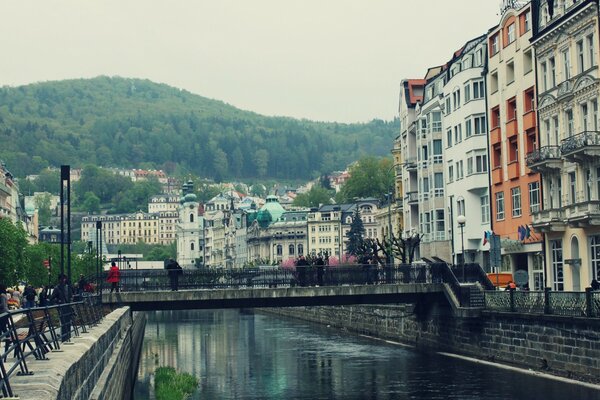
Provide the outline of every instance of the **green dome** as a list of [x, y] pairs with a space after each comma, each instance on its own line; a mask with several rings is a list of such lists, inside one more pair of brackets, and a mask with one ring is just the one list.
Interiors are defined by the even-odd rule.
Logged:
[[195, 202], [197, 200], [197, 196], [196, 195], [192, 193], [188, 193], [184, 198], [185, 202]]
[[276, 196], [271, 195], [266, 198], [266, 203], [261, 207], [259, 211], [259, 215], [268, 213], [270, 217], [270, 221], [273, 222], [277, 221], [284, 214], [285, 210], [278, 201]]

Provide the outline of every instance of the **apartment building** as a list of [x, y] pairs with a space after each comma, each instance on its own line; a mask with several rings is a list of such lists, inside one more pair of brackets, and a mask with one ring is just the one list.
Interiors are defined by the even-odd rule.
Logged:
[[445, 67], [435, 67], [429, 69], [426, 78], [422, 102], [416, 106], [416, 138], [417, 158], [416, 172], [418, 197], [417, 197], [419, 217], [418, 231], [422, 236], [420, 247], [420, 255], [427, 257], [436, 256], [447, 261], [451, 261], [450, 241], [447, 232], [447, 214], [445, 198], [446, 193], [444, 175], [443, 118], [445, 74]]
[[163, 194], [157, 195], [151, 197], [148, 204], [148, 213], [155, 213], [167, 211], [177, 211], [179, 207], [180, 203], [180, 196], [172, 194]]
[[417, 136], [416, 107], [423, 99], [423, 91], [427, 80], [421, 79], [407, 79], [402, 81], [400, 86], [399, 103], [400, 134], [395, 141], [394, 147], [399, 147], [402, 159], [400, 165], [400, 173], [396, 175], [396, 181], [401, 180], [401, 184], [396, 183], [396, 195], [402, 201], [403, 225], [403, 236], [407, 236], [419, 230], [419, 213], [418, 190], [417, 163]]
[[83, 216], [81, 223], [81, 233], [82, 241], [94, 241], [95, 237], [96, 221], [102, 221], [102, 238], [103, 242], [109, 245], [128, 244], [135, 244], [139, 242], [143, 242], [149, 244], [160, 244], [160, 228], [159, 224], [160, 218], [158, 213], [147, 213], [140, 211], [133, 214], [95, 215]]
[[598, 3], [592, 0], [564, 0], [560, 1], [534, 0], [532, 4], [533, 35], [532, 42], [535, 49], [537, 68], [537, 96], [539, 128], [539, 146], [527, 155], [527, 164], [530, 169], [541, 173], [543, 193], [542, 210], [534, 213], [532, 224], [535, 230], [545, 234], [545, 284], [555, 290], [579, 291], [588, 286], [593, 278], [600, 279], [600, 137], [598, 115], [599, 74], [598, 69]]
[[531, 227], [532, 214], [540, 210], [541, 195], [540, 176], [526, 164], [526, 154], [531, 152], [537, 147], [538, 137], [535, 104], [535, 79], [534, 50], [530, 42], [532, 35], [532, 21], [531, 4], [516, 4], [505, 8], [498, 25], [488, 31], [488, 65], [487, 86], [490, 126], [489, 143], [491, 174], [491, 213], [493, 232], [501, 237], [502, 253], [501, 271], [513, 273], [521, 269], [528, 273], [530, 289], [542, 290], [544, 286], [541, 246], [542, 235]]

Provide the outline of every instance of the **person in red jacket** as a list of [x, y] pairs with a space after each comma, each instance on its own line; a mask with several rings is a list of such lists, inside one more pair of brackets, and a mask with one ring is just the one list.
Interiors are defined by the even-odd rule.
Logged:
[[107, 282], [111, 283], [111, 293], [116, 290], [118, 293], [119, 291], [120, 271], [118, 267], [114, 261], [111, 263], [111, 267], [108, 274]]

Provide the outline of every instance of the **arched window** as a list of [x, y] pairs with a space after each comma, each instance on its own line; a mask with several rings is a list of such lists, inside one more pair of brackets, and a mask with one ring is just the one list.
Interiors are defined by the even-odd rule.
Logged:
[[283, 249], [282, 245], [277, 245], [276, 251], [278, 256], [282, 256], [283, 250]]
[[194, 251], [195, 247], [195, 243], [193, 242], [191, 242], [190, 245], [190, 250], [193, 251]]
[[298, 255], [303, 255], [303, 246], [302, 244], [298, 244]]
[[194, 221], [194, 214], [192, 213], [190, 213], [190, 222], [193, 223]]
[[289, 247], [289, 255], [292, 256], [293, 256], [295, 252], [295, 248], [293, 244], [290, 244]]

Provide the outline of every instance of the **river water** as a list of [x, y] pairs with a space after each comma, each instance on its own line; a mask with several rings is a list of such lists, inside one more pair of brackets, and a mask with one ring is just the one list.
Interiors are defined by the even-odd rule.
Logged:
[[157, 366], [169, 365], [199, 377], [200, 384], [192, 399], [460, 399], [544, 399], [553, 400], [600, 399], [600, 392], [577, 386], [433, 354], [426, 355], [404, 347], [354, 335], [319, 325], [237, 310], [212, 310], [208, 311], [159, 311], [149, 313], [135, 394], [135, 400], [149, 399], [151, 375]]

